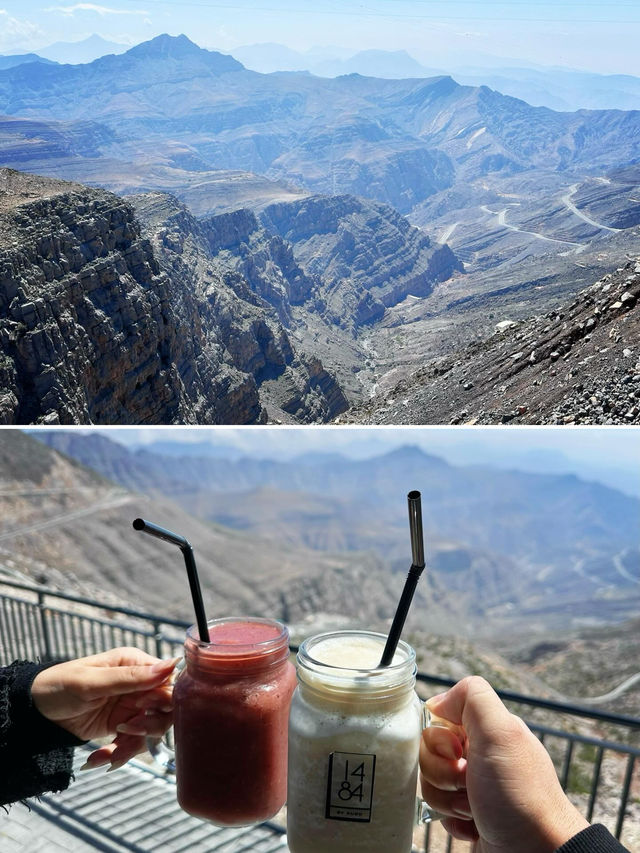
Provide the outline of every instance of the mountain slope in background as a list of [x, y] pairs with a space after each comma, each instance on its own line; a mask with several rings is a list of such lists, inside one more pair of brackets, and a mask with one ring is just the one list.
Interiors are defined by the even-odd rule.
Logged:
[[438, 68], [426, 67], [404, 50], [390, 51], [377, 50], [351, 51], [298, 52], [279, 44], [256, 44], [234, 48], [231, 53], [249, 69], [263, 73], [282, 71], [308, 71], [316, 75], [332, 77], [352, 73], [383, 78], [431, 77], [449, 75], [461, 84], [477, 86], [485, 85], [503, 94], [518, 98], [534, 106], [544, 106], [554, 110], [571, 111], [582, 109], [615, 109], [628, 110], [640, 108], [640, 78], [631, 75], [590, 73], [567, 68], [527, 67], [504, 63], [501, 67], [448, 64], [441, 63]]
[[19, 431], [5, 430], [0, 437], [0, 577], [18, 580], [28, 578], [60, 589], [186, 620], [193, 618], [189, 590], [180, 554], [175, 549], [133, 530], [132, 519], [141, 516], [176, 530], [189, 539], [195, 550], [204, 598], [209, 614], [250, 613], [300, 621], [310, 614], [326, 613], [378, 623], [391, 615], [396, 583], [372, 553], [329, 554], [267, 541], [195, 519], [165, 497], [154, 499], [118, 487], [76, 462], [49, 449]]
[[[584, 424], [627, 425], [640, 424], [640, 353], [636, 345], [640, 337], [640, 260], [640, 256], [579, 293], [570, 304], [561, 305], [552, 312], [523, 321], [505, 320], [497, 324], [493, 336], [417, 371], [408, 370], [406, 376], [383, 394], [337, 418], [338, 423], [401, 424], [443, 423], [458, 424]], [[479, 310], [488, 310], [490, 299], [479, 295], [471, 299]]]
[[51, 60], [42, 57], [34, 53], [26, 53], [28, 54], [5, 55], [0, 55], [0, 70], [4, 70], [10, 68], [20, 65], [34, 62], [38, 62], [47, 64], [51, 64]]
[[73, 42], [57, 42], [36, 51], [40, 56], [59, 63], [70, 64], [76, 64], [89, 63], [107, 54], [119, 54], [124, 52], [128, 49], [127, 45], [106, 40], [95, 33], [84, 40]]
[[257, 460], [159, 456], [148, 451], [132, 452], [101, 437], [42, 431], [37, 437], [126, 485], [156, 496], [169, 496], [195, 515], [224, 523], [245, 535], [258, 535], [278, 543], [284, 541], [318, 550], [374, 550], [391, 568], [402, 572], [407, 560], [405, 492], [418, 487], [423, 495], [426, 535], [430, 550], [431, 590], [439, 605], [463, 614], [468, 626], [483, 634], [500, 633], [518, 626], [521, 631], [551, 630], [608, 619], [618, 621], [632, 614], [640, 596], [639, 501], [571, 476], [532, 475], [478, 468], [457, 468], [409, 447], [372, 460], [354, 461], [340, 457], [302, 458], [290, 463]]

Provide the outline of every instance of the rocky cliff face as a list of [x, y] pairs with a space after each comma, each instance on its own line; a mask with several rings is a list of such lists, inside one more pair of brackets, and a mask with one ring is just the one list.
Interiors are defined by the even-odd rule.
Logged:
[[[0, 419], [5, 423], [158, 423], [219, 421], [225, 408], [224, 393], [202, 335], [195, 306], [187, 293], [176, 294], [173, 284], [160, 270], [149, 242], [142, 237], [130, 206], [111, 194], [5, 171], [1, 173], [3, 188], [0, 231], [0, 339], [2, 347]], [[228, 375], [227, 382], [244, 402], [235, 410], [253, 421], [261, 412], [256, 392], [246, 385], [246, 377]], [[174, 307], [177, 296], [181, 304], [181, 315]], [[234, 416], [230, 406], [225, 414]]]
[[218, 264], [242, 274], [254, 292], [275, 308], [281, 321], [289, 327], [292, 322], [290, 306], [312, 300], [320, 284], [319, 279], [306, 274], [296, 261], [290, 245], [279, 236], [268, 233], [259, 223], [254, 213], [247, 209], [240, 209], [235, 211], [204, 219], [201, 223], [203, 233], [206, 238], [209, 250]]
[[270, 205], [260, 214], [260, 220], [268, 230], [277, 234], [292, 245], [295, 258], [306, 273], [321, 280], [314, 294], [329, 323], [355, 329], [381, 319], [386, 307], [397, 304], [408, 295], [427, 296], [437, 282], [463, 267], [448, 246], [434, 246], [424, 232], [410, 225], [406, 219], [389, 206], [350, 196], [315, 196], [298, 201]]
[[206, 252], [191, 251], [192, 268], [182, 258], [185, 242], [196, 240], [186, 228], [196, 223], [178, 206], [176, 223], [152, 235], [156, 247], [142, 233], [131, 205], [109, 193], [0, 169], [0, 419], [1, 423], [259, 423], [268, 417], [257, 388], [263, 380], [287, 374], [288, 388], [286, 402], [294, 419], [327, 419], [348, 405], [332, 377], [323, 377], [315, 364], [296, 357], [283, 326], [240, 274], [213, 270]]
[[325, 421], [346, 410], [348, 402], [334, 376], [326, 370], [318, 358], [305, 352], [293, 341], [287, 328], [292, 326], [291, 305], [317, 285], [297, 264], [290, 249], [281, 238], [267, 234], [250, 211], [242, 210], [198, 221], [173, 197], [162, 194], [148, 194], [132, 198], [145, 231], [150, 237], [162, 267], [170, 278], [185, 282], [189, 291], [196, 294], [206, 337], [223, 348], [235, 368], [253, 377], [270, 420], [301, 422]]

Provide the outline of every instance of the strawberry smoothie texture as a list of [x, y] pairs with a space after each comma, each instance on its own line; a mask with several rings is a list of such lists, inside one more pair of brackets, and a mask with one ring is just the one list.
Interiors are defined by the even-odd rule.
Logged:
[[248, 620], [217, 623], [209, 629], [210, 644], [203, 644], [188, 638], [185, 647], [187, 666], [177, 681], [174, 691], [177, 788], [178, 801], [183, 809], [193, 815], [220, 825], [247, 825], [270, 818], [279, 811], [286, 799], [287, 733], [289, 705], [296, 682], [294, 667], [289, 660], [288, 634], [281, 624]]

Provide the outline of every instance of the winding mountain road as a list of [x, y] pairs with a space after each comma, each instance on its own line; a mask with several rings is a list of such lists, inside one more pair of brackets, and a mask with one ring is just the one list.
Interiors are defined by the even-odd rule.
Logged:
[[482, 205], [481, 210], [486, 213], [497, 217], [497, 224], [502, 227], [506, 228], [515, 232], [521, 233], [545, 241], [583, 248], [585, 244], [572, 241], [563, 240], [558, 238], [554, 238], [534, 232], [519, 228], [506, 222], [506, 215], [508, 211], [508, 206], [500, 211], [492, 211], [486, 205]]
[[72, 522], [95, 513], [111, 509], [130, 503], [133, 499], [133, 495], [123, 492], [119, 489], [113, 489], [89, 506], [60, 514], [49, 519], [22, 526], [18, 528], [0, 533], [0, 542], [22, 535], [37, 532]]
[[615, 228], [607, 226], [592, 219], [582, 212], [571, 202], [571, 197], [578, 191], [579, 184], [573, 184], [566, 195], [562, 196], [562, 202], [572, 213], [587, 223], [600, 229], [612, 232], [618, 232], [624, 229]]
[[621, 684], [607, 693], [596, 697], [565, 698], [565, 701], [575, 704], [590, 705], [596, 705], [612, 701], [618, 698], [640, 681], [640, 671], [624, 680]]

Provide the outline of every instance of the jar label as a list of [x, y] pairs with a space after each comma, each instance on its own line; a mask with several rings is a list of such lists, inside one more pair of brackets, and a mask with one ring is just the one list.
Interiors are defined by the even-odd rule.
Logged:
[[329, 819], [348, 821], [370, 822], [371, 817], [376, 755], [339, 752], [332, 752], [329, 757], [327, 792], [325, 817]]

